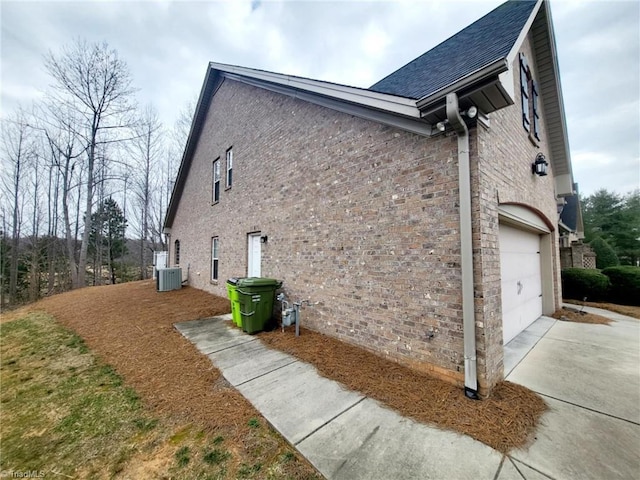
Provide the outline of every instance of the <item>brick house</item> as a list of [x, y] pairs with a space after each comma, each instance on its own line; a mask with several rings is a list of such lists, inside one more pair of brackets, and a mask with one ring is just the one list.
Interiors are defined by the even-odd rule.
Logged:
[[[209, 64], [165, 222], [172, 265], [180, 265], [190, 285], [226, 297], [225, 280], [233, 276], [267, 276], [284, 280], [283, 291], [292, 299], [310, 299], [314, 306], [303, 310], [304, 325], [463, 386], [468, 396], [485, 396], [503, 376], [503, 345], [541, 315], [551, 313], [561, 304], [557, 206], [572, 192], [573, 183], [552, 22], [547, 1], [509, 1], [368, 89], [364, 89], [236, 66]], [[535, 166], [548, 169], [547, 176], [534, 173]]]

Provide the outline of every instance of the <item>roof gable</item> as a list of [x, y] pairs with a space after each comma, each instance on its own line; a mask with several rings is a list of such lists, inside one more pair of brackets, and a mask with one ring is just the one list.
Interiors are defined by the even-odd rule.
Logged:
[[429, 96], [459, 80], [501, 59], [506, 59], [530, 17], [537, 3], [535, 0], [510, 0], [450, 38], [371, 86], [369, 90], [416, 99], [420, 99]]
[[544, 66], [545, 70], [540, 83], [546, 121], [550, 131], [550, 150], [557, 195], [571, 195], [573, 179], [550, 9], [547, 0], [509, 0], [473, 24], [377, 83], [368, 90], [328, 82], [212, 62], [208, 67], [189, 135], [165, 220], [165, 228], [171, 228], [211, 99], [225, 79], [241, 82], [313, 103], [339, 111], [427, 136], [433, 133], [432, 125], [446, 118], [445, 99], [447, 93], [455, 92], [460, 100], [460, 108], [476, 105], [485, 115], [514, 103], [512, 71], [512, 62], [526, 35], [533, 31], [538, 67]]

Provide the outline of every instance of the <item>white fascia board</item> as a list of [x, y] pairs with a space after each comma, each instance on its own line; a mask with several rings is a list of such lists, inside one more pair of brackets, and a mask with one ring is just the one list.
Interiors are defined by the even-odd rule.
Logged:
[[463, 89], [487, 77], [494, 75], [498, 75], [508, 69], [508, 66], [505, 62], [505, 58], [500, 58], [492, 63], [469, 74], [452, 84], [446, 86], [429, 95], [422, 98], [417, 101], [417, 106], [421, 111], [428, 107], [432, 103], [444, 99], [448, 93], [458, 92]]
[[513, 71], [512, 67], [513, 63], [509, 62], [508, 70], [500, 74], [498, 78], [503, 91], [510, 99], [513, 105], [515, 102], [515, 97], [516, 99]]
[[375, 92], [368, 90], [315, 80], [247, 68], [211, 62], [210, 68], [239, 75], [306, 91], [380, 110], [415, 118], [420, 118], [420, 113], [413, 99]]
[[544, 0], [538, 0], [537, 4], [534, 7], [530, 16], [521, 31], [512, 48], [507, 56], [507, 62], [510, 67], [515, 61], [519, 51], [531, 28], [541, 6]]
[[515, 103], [516, 93], [515, 94], [514, 73], [513, 66], [521, 47], [525, 40], [530, 30], [542, 4], [543, 0], [539, 0], [533, 10], [510, 51], [507, 56], [506, 59], [508, 69], [499, 76], [500, 83], [504, 91], [511, 99], [513, 103]]

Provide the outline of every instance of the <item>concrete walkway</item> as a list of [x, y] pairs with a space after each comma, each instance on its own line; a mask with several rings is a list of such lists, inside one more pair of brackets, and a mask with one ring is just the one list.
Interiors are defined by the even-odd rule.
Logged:
[[543, 395], [551, 409], [543, 419], [535, 442], [526, 450], [516, 451], [506, 456], [469, 437], [427, 426], [405, 418], [356, 392], [346, 390], [337, 383], [320, 376], [314, 367], [286, 354], [265, 347], [259, 339], [227, 325], [228, 316], [176, 324], [176, 328], [218, 367], [226, 379], [245, 396], [280, 433], [328, 479], [475, 479], [508, 480], [515, 479], [640, 478], [640, 321], [617, 315], [613, 326], [575, 324], [542, 317], [505, 347], [505, 372], [507, 379], [524, 385]]

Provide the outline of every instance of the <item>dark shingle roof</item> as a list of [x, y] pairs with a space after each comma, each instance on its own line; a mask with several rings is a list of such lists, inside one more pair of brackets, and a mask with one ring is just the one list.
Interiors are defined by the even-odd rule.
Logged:
[[573, 231], [576, 231], [578, 226], [578, 215], [580, 206], [579, 199], [577, 195], [572, 195], [565, 198], [565, 204], [561, 213], [560, 218], [561, 222], [568, 227]]
[[399, 69], [370, 87], [373, 91], [401, 96], [414, 99], [419, 99], [434, 93], [471, 73], [500, 59], [506, 57], [513, 46], [535, 6], [537, 1], [511, 0], [497, 8], [455, 35]]

